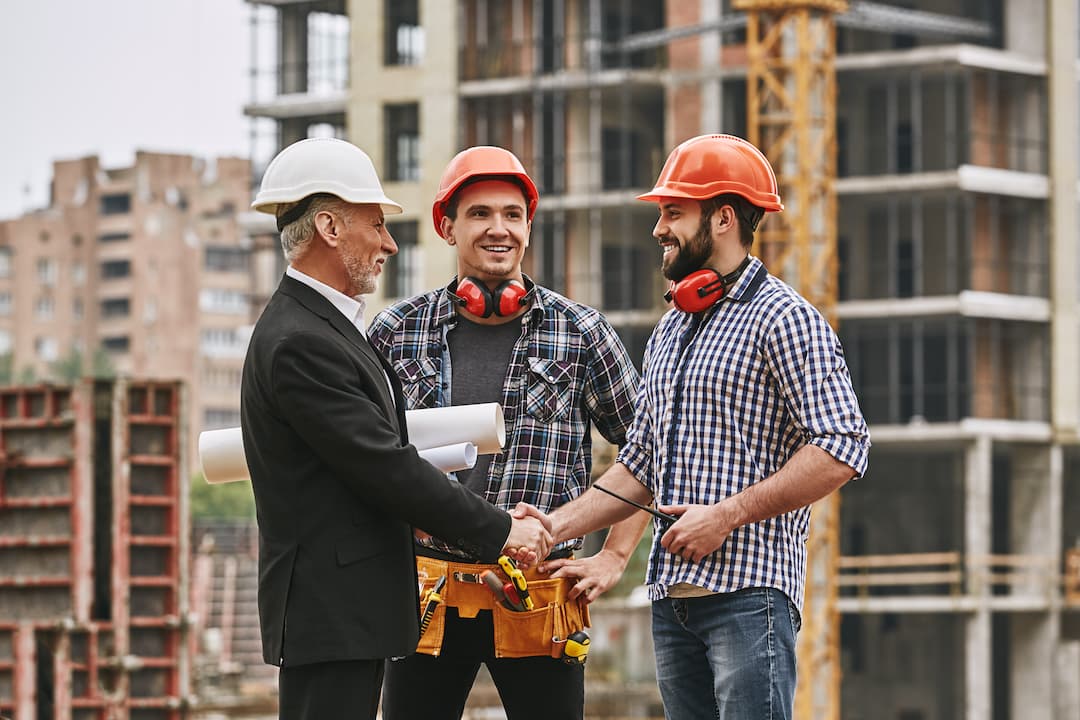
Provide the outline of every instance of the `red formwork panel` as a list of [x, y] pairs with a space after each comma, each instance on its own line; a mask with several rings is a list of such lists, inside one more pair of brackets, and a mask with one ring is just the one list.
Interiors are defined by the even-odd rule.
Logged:
[[188, 624], [188, 586], [189, 538], [183, 428], [183, 388], [179, 382], [128, 382], [118, 384], [114, 395], [113, 432], [113, 501], [114, 513], [113, 544], [115, 549], [112, 581], [116, 651], [133, 660], [131, 669], [121, 679], [118, 691], [127, 698], [126, 705], [131, 720], [174, 720], [184, 716], [190, 690], [190, 646], [186, 639]]
[[84, 622], [89, 619], [93, 597], [92, 559], [93, 541], [92, 469], [90, 465], [90, 386], [86, 384], [74, 387], [44, 386], [0, 389], [0, 620], [54, 621], [66, 618]]
[[73, 387], [0, 388], [0, 715], [18, 720], [73, 718], [83, 720], [179, 720], [188, 716], [191, 650], [187, 639], [188, 508], [183, 428], [184, 394], [181, 383], [122, 380], [83, 382]]
[[0, 623], [0, 715], [15, 720], [37, 720], [36, 707], [37, 692], [36, 685], [36, 672], [37, 660], [34, 630], [32, 623], [6, 623]]
[[122, 714], [121, 699], [115, 694], [115, 685], [119, 670], [111, 628], [108, 624], [92, 623], [82, 627], [61, 626], [52, 630], [43, 629], [38, 632], [49, 640], [41, 648], [51, 654], [51, 698], [53, 720], [109, 720]]

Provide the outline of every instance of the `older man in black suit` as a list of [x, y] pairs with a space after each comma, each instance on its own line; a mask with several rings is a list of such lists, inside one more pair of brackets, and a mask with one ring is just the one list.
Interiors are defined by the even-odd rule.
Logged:
[[279, 666], [279, 717], [293, 719], [376, 718], [384, 658], [412, 653], [418, 641], [418, 590], [413, 551], [413, 527], [456, 540], [492, 561], [506, 548], [525, 560], [547, 555], [551, 529], [524, 509], [513, 518], [451, 480], [421, 458], [407, 440], [404, 403], [397, 378], [365, 338], [362, 295], [373, 292], [384, 262], [398, 250], [384, 223], [384, 213], [400, 213], [401, 207], [386, 197], [369, 158], [358, 148], [339, 139], [308, 139], [285, 148], [268, 166], [253, 208], [275, 214], [289, 268], [255, 327], [244, 366], [241, 403], [244, 447], [255, 496], [260, 537], [259, 608], [265, 662]]

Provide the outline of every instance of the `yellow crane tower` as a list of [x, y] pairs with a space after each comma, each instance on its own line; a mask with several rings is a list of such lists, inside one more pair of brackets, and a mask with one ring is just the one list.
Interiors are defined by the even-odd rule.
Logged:
[[[747, 87], [748, 139], [762, 149], [776, 170], [786, 212], [771, 217], [759, 233], [760, 252], [767, 265], [823, 312], [835, 327], [837, 294], [837, 258], [836, 151], [835, 14], [847, 11], [847, 0], [733, 0], [733, 7], [746, 13], [748, 68]], [[799, 678], [794, 715], [800, 720], [838, 720], [840, 701], [839, 618], [836, 606], [839, 551], [839, 496], [835, 493], [815, 504], [812, 510], [803, 624], [798, 647]]]

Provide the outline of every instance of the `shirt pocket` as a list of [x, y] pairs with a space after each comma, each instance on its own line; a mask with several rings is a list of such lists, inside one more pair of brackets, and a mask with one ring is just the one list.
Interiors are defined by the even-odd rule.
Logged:
[[542, 422], [549, 422], [566, 419], [570, 414], [572, 405], [574, 366], [568, 361], [537, 358], [529, 358], [528, 386], [526, 390], [526, 411], [529, 415]]
[[431, 358], [406, 358], [392, 361], [393, 367], [401, 383], [406, 402], [408, 408], [415, 409], [434, 407], [436, 403], [439, 380], [437, 363]]

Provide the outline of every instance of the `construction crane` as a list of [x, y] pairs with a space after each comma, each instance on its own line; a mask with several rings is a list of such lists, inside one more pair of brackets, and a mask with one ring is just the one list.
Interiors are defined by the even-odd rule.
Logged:
[[[759, 232], [759, 250], [767, 266], [794, 287], [836, 326], [837, 264], [835, 25], [834, 16], [849, 9], [846, 0], [733, 0], [733, 8], [746, 12], [748, 139], [763, 150], [774, 166], [786, 212], [772, 216]], [[838, 720], [840, 709], [839, 615], [837, 609], [837, 569], [839, 557], [839, 495], [834, 493], [816, 503], [812, 509], [803, 622], [797, 653], [799, 673], [794, 716], [800, 720]]]

